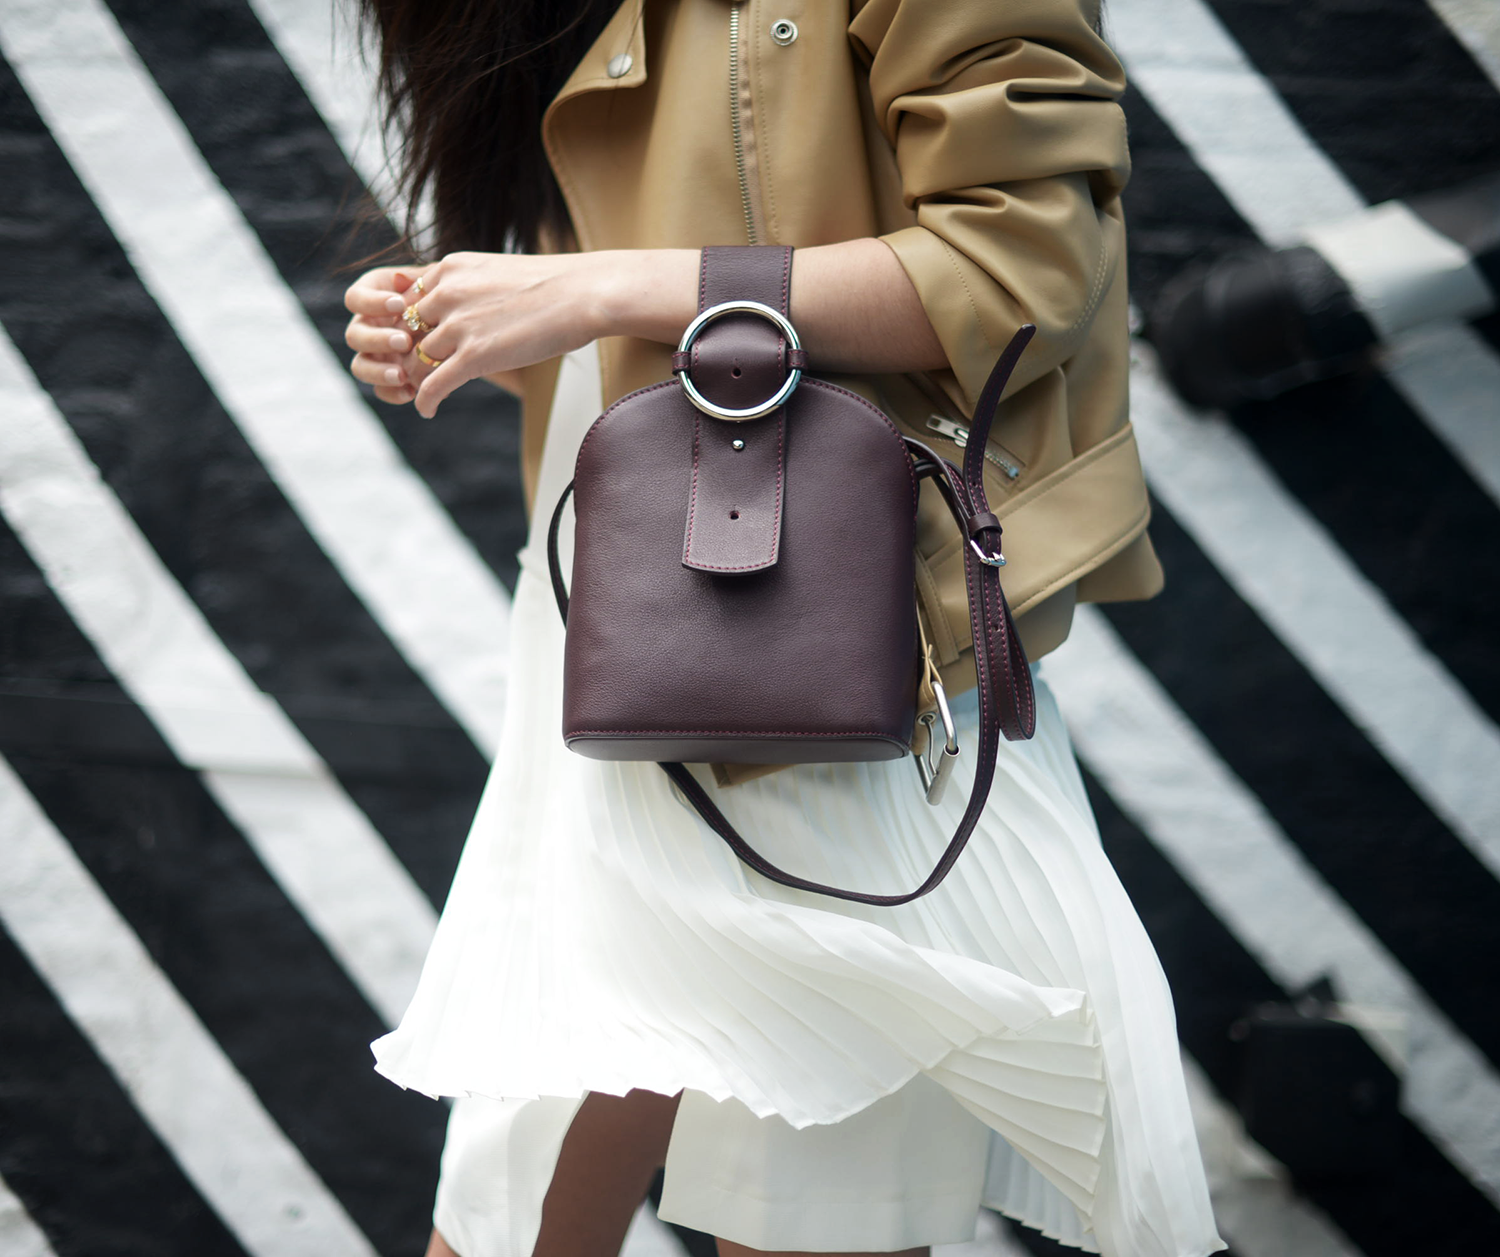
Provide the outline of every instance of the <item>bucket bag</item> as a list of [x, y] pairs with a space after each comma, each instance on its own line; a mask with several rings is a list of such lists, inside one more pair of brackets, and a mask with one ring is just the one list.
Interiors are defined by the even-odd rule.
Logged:
[[[962, 469], [901, 432], [876, 405], [812, 373], [788, 314], [792, 248], [754, 245], [703, 249], [698, 310], [673, 357], [673, 378], [631, 393], [607, 408], [586, 433], [547, 532], [550, 575], [565, 626], [562, 738], [572, 751], [597, 759], [656, 760], [694, 808], [746, 865], [781, 885], [864, 904], [894, 907], [928, 893], [946, 877], [965, 846], [989, 795], [1000, 735], [1012, 740], [1032, 737], [1036, 718], [1031, 676], [1000, 582], [1001, 527], [986, 498], [982, 475], [987, 436], [1007, 380], [1035, 329], [1023, 325], [999, 358], [977, 403]], [[779, 764], [892, 760], [913, 754], [928, 802], [939, 803], [961, 745], [920, 623], [915, 588], [914, 540], [919, 485], [933, 480], [963, 535], [980, 725], [971, 795], [951, 840], [925, 881], [905, 894], [874, 894], [828, 886], [787, 871], [764, 859], [731, 825], [685, 763]], [[571, 583], [565, 582], [558, 554], [559, 528], [569, 494], [575, 498], [576, 525]]]

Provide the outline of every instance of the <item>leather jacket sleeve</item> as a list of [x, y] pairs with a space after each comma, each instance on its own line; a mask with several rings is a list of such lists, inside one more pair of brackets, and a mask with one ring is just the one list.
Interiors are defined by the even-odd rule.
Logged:
[[1121, 63], [1090, 24], [1097, 10], [1086, 0], [856, 0], [849, 35], [866, 64], [875, 118], [893, 149], [906, 205], [916, 213], [916, 225], [882, 236], [903, 264], [945, 349], [962, 392], [971, 407], [995, 357], [1018, 326], [1029, 320], [1039, 329], [1012, 382], [1012, 392], [1068, 360], [1088, 335], [1101, 297], [1123, 263], [1123, 230], [1118, 198], [1130, 172], [1125, 119], [1119, 103], [1125, 84]]

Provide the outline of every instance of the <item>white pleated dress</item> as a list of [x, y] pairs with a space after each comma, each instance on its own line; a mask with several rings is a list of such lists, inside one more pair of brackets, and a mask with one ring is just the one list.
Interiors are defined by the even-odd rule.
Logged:
[[[684, 1092], [669, 1145], [662, 1217], [762, 1250], [883, 1251], [970, 1239], [983, 1203], [1068, 1244], [1112, 1257], [1201, 1257], [1220, 1248], [1185, 1093], [1170, 996], [1153, 948], [1103, 852], [1058, 709], [1038, 674], [1038, 733], [1029, 743], [1002, 743], [990, 801], [966, 851], [939, 890], [903, 908], [865, 907], [781, 887], [744, 868], [651, 763], [593, 761], [567, 752], [560, 739], [563, 630], [547, 576], [544, 530], [586, 428], [599, 413], [597, 360], [591, 349], [564, 362], [540, 474], [534, 532], [523, 553], [513, 609], [509, 694], [501, 743], [414, 999], [398, 1029], [374, 1043], [378, 1070], [404, 1087], [455, 1098], [435, 1213], [438, 1227], [462, 1257], [530, 1257], [561, 1142], [585, 1092]], [[972, 782], [972, 762], [961, 759], [943, 806], [929, 807], [908, 762], [799, 766], [715, 792], [728, 818], [773, 862], [823, 882], [878, 892], [907, 890], [925, 875], [955, 828]], [[976, 744], [977, 708], [971, 692], [954, 706], [964, 744]]]

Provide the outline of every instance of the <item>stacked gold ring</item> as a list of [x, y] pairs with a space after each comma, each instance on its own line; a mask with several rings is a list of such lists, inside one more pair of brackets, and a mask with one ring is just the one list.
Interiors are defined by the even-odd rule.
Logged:
[[420, 361], [430, 367], [437, 367], [445, 360], [435, 358], [426, 353], [419, 344], [415, 348], [415, 352]]
[[420, 315], [417, 304], [413, 303], [403, 311], [402, 318], [413, 334], [424, 334], [432, 330], [432, 325], [428, 324]]

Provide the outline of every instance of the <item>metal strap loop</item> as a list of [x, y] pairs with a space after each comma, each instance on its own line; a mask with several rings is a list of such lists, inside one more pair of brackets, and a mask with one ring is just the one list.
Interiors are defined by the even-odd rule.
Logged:
[[[674, 355], [674, 371], [678, 376], [688, 398], [697, 409], [714, 417], [735, 421], [751, 420], [763, 417], [783, 405], [800, 383], [802, 370], [793, 366], [780, 387], [767, 401], [748, 408], [736, 409], [719, 406], [703, 396], [693, 383], [686, 366], [678, 366]], [[685, 329], [677, 354], [685, 356], [700, 333], [710, 324], [730, 314], [739, 313], [756, 314], [770, 321], [786, 340], [791, 350], [801, 351], [800, 341], [790, 320], [771, 307], [755, 301], [742, 300], [721, 303], [699, 313]]]

